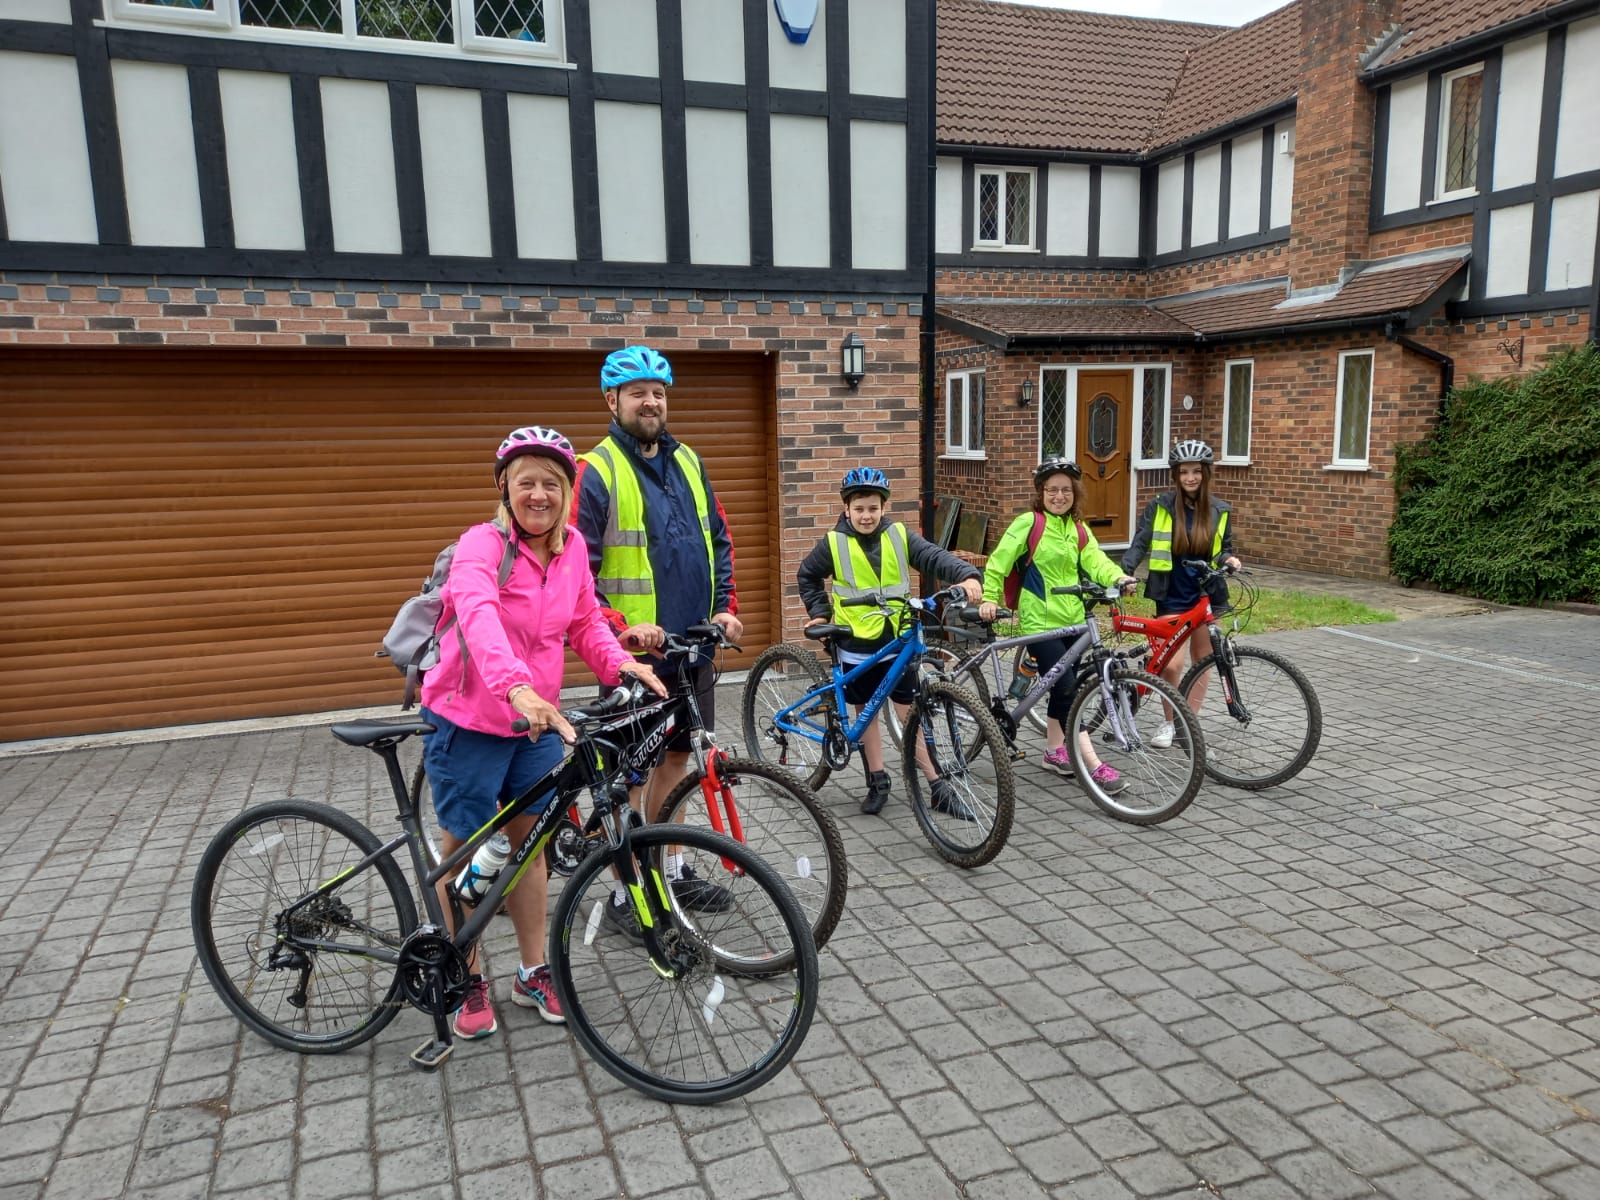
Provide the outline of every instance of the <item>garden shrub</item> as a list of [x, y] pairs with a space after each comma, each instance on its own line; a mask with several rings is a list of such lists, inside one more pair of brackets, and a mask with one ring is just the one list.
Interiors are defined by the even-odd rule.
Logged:
[[1396, 448], [1397, 517], [1389, 531], [1392, 572], [1406, 583], [1420, 580], [1501, 603], [1600, 598], [1600, 349], [1589, 344], [1554, 355], [1542, 368], [1522, 378], [1475, 380], [1451, 392], [1440, 429], [1422, 442]]

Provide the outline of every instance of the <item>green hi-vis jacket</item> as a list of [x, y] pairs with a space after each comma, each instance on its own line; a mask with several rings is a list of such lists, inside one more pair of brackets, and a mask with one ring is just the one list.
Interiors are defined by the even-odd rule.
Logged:
[[[1080, 553], [1078, 528], [1073, 518], [1046, 514], [1045, 527], [1017, 600], [1019, 626], [1024, 634], [1038, 633], [1084, 622], [1084, 606], [1078, 597], [1052, 594], [1051, 588], [1080, 584], [1083, 575], [1103, 586], [1113, 585], [1125, 573], [1101, 550], [1091, 531]], [[1002, 605], [1005, 580], [1018, 560], [1025, 557], [1036, 514], [1026, 510], [1013, 520], [988, 558], [984, 572], [984, 599]]]

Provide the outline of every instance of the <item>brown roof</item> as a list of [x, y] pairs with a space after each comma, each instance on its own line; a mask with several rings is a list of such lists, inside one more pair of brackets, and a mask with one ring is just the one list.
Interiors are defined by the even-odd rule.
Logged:
[[1566, 2], [1562, 0], [1443, 0], [1406, 0], [1402, 7], [1401, 27], [1405, 30], [1398, 39], [1388, 44], [1365, 65], [1370, 70], [1394, 65], [1443, 48], [1477, 34], [1489, 31], [1507, 23]]
[[1408, 314], [1414, 319], [1430, 315], [1446, 298], [1445, 290], [1465, 268], [1470, 248], [1464, 247], [1369, 263], [1337, 290], [1290, 297], [1287, 278], [1172, 297], [1145, 304], [1092, 303], [1077, 301], [999, 302], [963, 299], [941, 302], [936, 309], [939, 324], [1005, 350], [1044, 341], [1152, 341], [1226, 340], [1228, 336], [1306, 325]]
[[1216, 36], [1188, 51], [1181, 76], [1148, 141], [1151, 147], [1168, 146], [1263, 110], [1292, 102], [1296, 96], [1300, 66], [1301, 10], [1299, 0], [1240, 27]]
[[1181, 71], [1186, 51], [1218, 35], [1217, 26], [1041, 8], [982, 0], [939, 0], [937, 20], [937, 137], [940, 142], [1014, 147], [1129, 152], [1143, 150]]
[[1451, 252], [1381, 261], [1366, 266], [1336, 291], [1295, 297], [1289, 296], [1285, 279], [1248, 289], [1225, 289], [1156, 301], [1161, 311], [1209, 337], [1224, 334], [1271, 330], [1281, 326], [1310, 325], [1331, 321], [1412, 313], [1419, 316], [1443, 300], [1442, 291], [1465, 267], [1468, 251], [1462, 248]]

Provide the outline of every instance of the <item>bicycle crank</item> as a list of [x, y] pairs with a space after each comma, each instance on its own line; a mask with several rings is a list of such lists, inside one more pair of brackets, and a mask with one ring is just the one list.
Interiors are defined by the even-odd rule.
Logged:
[[459, 1008], [466, 998], [470, 976], [470, 969], [466, 955], [443, 934], [432, 927], [422, 927], [413, 932], [402, 945], [398, 957], [398, 972], [402, 990], [408, 1002], [419, 1010], [434, 1016], [445, 1016]]
[[823, 758], [831, 769], [840, 770], [850, 765], [851, 747], [843, 731], [836, 727], [828, 730], [823, 739]]

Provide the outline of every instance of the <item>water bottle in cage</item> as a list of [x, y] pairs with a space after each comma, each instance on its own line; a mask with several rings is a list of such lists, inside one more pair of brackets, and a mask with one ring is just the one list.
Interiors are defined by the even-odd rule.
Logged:
[[1032, 686], [1038, 674], [1038, 665], [1030, 649], [1025, 648], [1016, 660], [1012, 679], [1008, 691], [1009, 696], [1013, 699], [1021, 699]]

